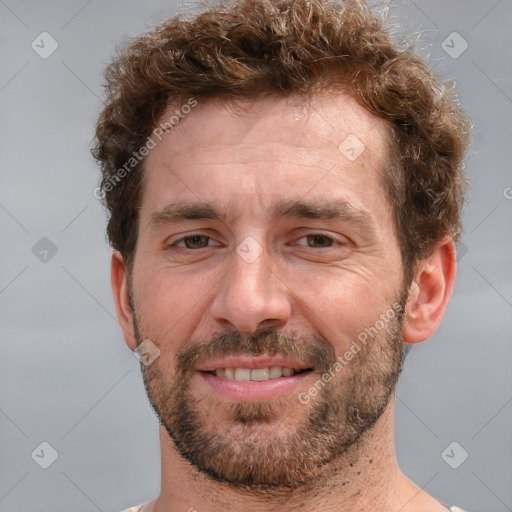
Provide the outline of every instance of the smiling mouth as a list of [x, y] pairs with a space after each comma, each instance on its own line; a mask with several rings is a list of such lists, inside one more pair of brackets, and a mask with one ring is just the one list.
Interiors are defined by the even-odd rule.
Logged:
[[230, 367], [222, 368], [218, 368], [212, 371], [204, 372], [217, 377], [222, 377], [230, 380], [243, 381], [252, 381], [259, 382], [276, 379], [283, 377], [290, 377], [294, 375], [313, 371], [309, 368], [303, 369], [295, 369], [287, 367], [275, 366], [269, 366], [271, 367], [252, 368]]

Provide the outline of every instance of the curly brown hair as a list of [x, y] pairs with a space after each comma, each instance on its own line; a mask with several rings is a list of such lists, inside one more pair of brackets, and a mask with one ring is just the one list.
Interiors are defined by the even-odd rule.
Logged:
[[[106, 70], [106, 103], [97, 123], [95, 146], [91, 152], [101, 165], [102, 176], [101, 187], [103, 199], [110, 214], [107, 231], [111, 245], [122, 254], [129, 266], [135, 253], [138, 229], [138, 209], [141, 202], [144, 159], [139, 155], [168, 105], [219, 98], [226, 101], [251, 100], [265, 96], [311, 95], [328, 90], [340, 90], [349, 94], [371, 113], [389, 123], [392, 142], [383, 175], [385, 190], [392, 207], [406, 276], [411, 278], [415, 262], [428, 256], [436, 242], [449, 233], [456, 241], [461, 234], [460, 212], [464, 199], [465, 181], [462, 171], [464, 154], [469, 141], [470, 124], [452, 90], [434, 75], [425, 62], [408, 49], [402, 50], [394, 43], [383, 18], [361, 0], [241, 0], [221, 2], [193, 17], [179, 15], [132, 41], [121, 50]], [[139, 158], [129, 170], [125, 166], [135, 153]]]

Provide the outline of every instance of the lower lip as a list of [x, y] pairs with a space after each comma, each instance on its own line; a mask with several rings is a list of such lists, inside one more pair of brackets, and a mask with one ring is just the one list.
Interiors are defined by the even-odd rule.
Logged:
[[262, 400], [281, 396], [296, 389], [311, 372], [307, 371], [287, 377], [282, 377], [265, 381], [239, 381], [222, 377], [218, 377], [210, 373], [204, 372], [199, 372], [200, 376], [207, 385], [217, 393], [225, 397], [240, 401]]

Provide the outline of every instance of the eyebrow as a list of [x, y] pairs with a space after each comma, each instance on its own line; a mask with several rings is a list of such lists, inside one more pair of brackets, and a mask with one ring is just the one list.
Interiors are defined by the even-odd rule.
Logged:
[[273, 220], [279, 220], [285, 218], [331, 219], [346, 221], [368, 229], [373, 229], [374, 223], [370, 214], [366, 211], [357, 209], [346, 201], [340, 199], [331, 201], [318, 199], [313, 201], [306, 201], [302, 200], [292, 201], [280, 201], [272, 207], [270, 215]]
[[[348, 222], [372, 232], [375, 226], [371, 216], [367, 211], [356, 208], [344, 200], [329, 201], [316, 199], [318, 200], [283, 200], [276, 203], [270, 208], [268, 216], [271, 221], [279, 221], [287, 218], [332, 219]], [[156, 227], [187, 220], [213, 220], [227, 223], [228, 215], [222, 212], [213, 204], [197, 202], [185, 203], [180, 202], [167, 204], [162, 210], [153, 213], [150, 218], [149, 224]]]
[[170, 203], [161, 210], [151, 214], [149, 224], [157, 227], [171, 223], [187, 220], [211, 220], [224, 221], [226, 216], [221, 215], [214, 205], [203, 203]]

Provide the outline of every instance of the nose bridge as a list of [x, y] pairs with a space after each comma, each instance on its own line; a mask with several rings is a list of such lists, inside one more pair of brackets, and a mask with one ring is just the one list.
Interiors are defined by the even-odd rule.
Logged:
[[[231, 284], [232, 290], [235, 294], [240, 292], [251, 292], [251, 296], [255, 303], [266, 298], [267, 293], [271, 292], [271, 263], [267, 252], [261, 245], [257, 245], [250, 239], [242, 242], [237, 248], [236, 255], [233, 259], [233, 273], [232, 277], [233, 281]], [[236, 288], [240, 288], [239, 292]]]
[[262, 323], [268, 324], [283, 325], [289, 319], [290, 307], [287, 295], [283, 285], [275, 276], [272, 262], [263, 246], [250, 237], [240, 243], [230, 260], [230, 271], [223, 277], [212, 305], [212, 315], [216, 321], [224, 324], [229, 323], [237, 329], [243, 332], [254, 332]]

